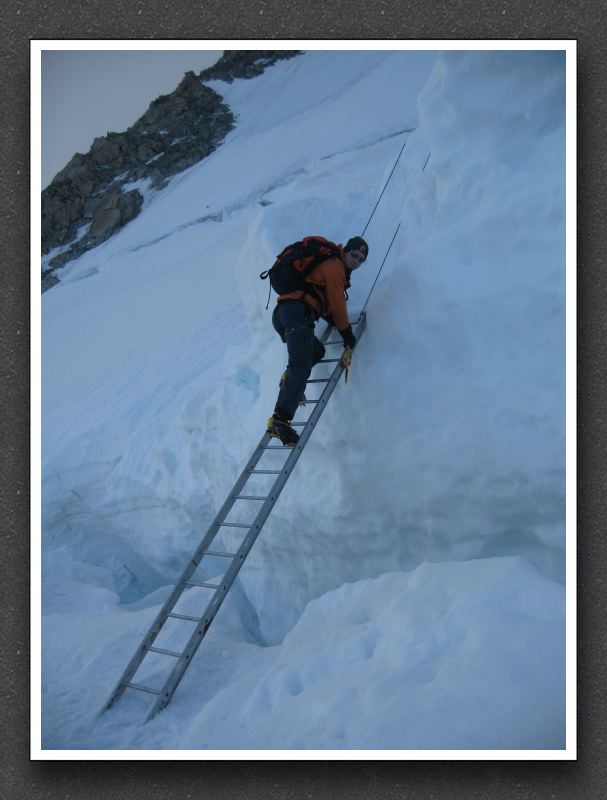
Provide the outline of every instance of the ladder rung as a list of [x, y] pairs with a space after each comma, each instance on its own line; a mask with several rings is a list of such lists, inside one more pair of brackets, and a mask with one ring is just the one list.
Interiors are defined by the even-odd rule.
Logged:
[[[282, 445], [268, 445], [263, 447], [264, 450], [276, 449], [277, 450], [285, 450], [285, 447]], [[254, 498], [257, 499], [262, 499], [260, 498]]]
[[207, 550], [203, 551], [203, 555], [208, 555], [213, 556], [230, 558], [232, 559], [237, 557], [237, 554], [225, 552]]
[[330, 378], [323, 378], [321, 379], [309, 379], [308, 378], [307, 383], [322, 383], [329, 382]]
[[306, 404], [310, 403], [311, 404], [315, 404], [319, 402], [321, 400], [317, 399], [307, 399], [306, 402]]
[[220, 588], [220, 585], [213, 584], [205, 582], [200, 582], [189, 580], [184, 583], [187, 585], [198, 587], [200, 587], [216, 589]]
[[179, 658], [181, 657], [182, 653], [152, 646], [146, 646], [146, 650], [150, 652], [158, 653], [167, 655]]
[[[269, 498], [266, 496], [257, 496], [240, 495], [236, 496], [233, 496], [233, 499], [238, 500], [240, 499], [245, 500], [266, 500]], [[276, 446], [274, 447], [267, 447], [263, 449], [284, 449], [281, 447]]]
[[292, 427], [302, 427], [306, 425], [307, 423], [307, 421], [302, 421], [298, 422], [292, 422], [290, 423]]
[[334, 359], [324, 359], [316, 363], [335, 363], [340, 361], [342, 359], [336, 358], [332, 358]]
[[219, 523], [219, 526], [233, 527], [246, 528], [251, 528], [252, 526], [251, 524], [247, 524], [231, 522], [221, 522], [223, 523]]
[[[273, 474], [277, 475], [281, 474], [282, 470], [261, 470], [251, 469], [253, 470], [249, 470], [250, 474]], [[293, 424], [298, 424], [296, 423], [290, 423]]]
[[172, 612], [167, 615], [167, 617], [173, 617], [171, 618], [181, 619], [189, 621], [198, 622], [202, 621], [202, 618], [196, 617], [191, 615], [176, 613], [177, 612]]
[[343, 347], [343, 341], [331, 341], [327, 342], [322, 343], [326, 346], [337, 345], [342, 345]]
[[161, 690], [153, 689], [139, 684], [131, 683], [126, 684], [127, 688], [130, 688], [154, 694], [159, 695], [161, 694]]

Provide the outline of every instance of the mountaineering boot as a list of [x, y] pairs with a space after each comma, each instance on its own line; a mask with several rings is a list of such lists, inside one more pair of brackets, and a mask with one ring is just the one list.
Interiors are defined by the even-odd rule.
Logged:
[[278, 415], [275, 414], [269, 418], [266, 433], [272, 437], [278, 438], [284, 446], [292, 447], [296, 445], [299, 439], [299, 436], [291, 426], [289, 421], [281, 419]]
[[[280, 380], [279, 381], [279, 387], [282, 387], [283, 384], [286, 379], [287, 371], [286, 369], [281, 376]], [[304, 392], [299, 402], [299, 406], [303, 406], [302, 407], [306, 405], [307, 401], [306, 397]]]

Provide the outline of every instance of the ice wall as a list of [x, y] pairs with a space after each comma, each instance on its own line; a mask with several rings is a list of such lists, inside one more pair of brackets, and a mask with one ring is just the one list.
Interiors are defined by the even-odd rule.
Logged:
[[[242, 576], [251, 600], [274, 633], [279, 607], [285, 619], [277, 627], [287, 630], [310, 599], [344, 582], [411, 567], [423, 562], [522, 554], [549, 577], [564, 581], [564, 312], [564, 191], [563, 62], [551, 53], [450, 53], [441, 56], [418, 100], [420, 120], [368, 232], [373, 256], [355, 278], [349, 308], [360, 309], [397, 221], [402, 227], [368, 306], [368, 329], [355, 356], [349, 384], [338, 389]], [[348, 225], [360, 214], [360, 199], [355, 190], [399, 152], [385, 143], [358, 154], [348, 165], [349, 187], [318, 179], [290, 185], [290, 196], [260, 211], [239, 260], [239, 281], [253, 337], [248, 359], [260, 376], [261, 397], [247, 413], [247, 424], [260, 426], [273, 407], [276, 379], [283, 367], [284, 349], [270, 327], [255, 276], [296, 229], [330, 234], [324, 221], [330, 220], [343, 239], [359, 230]]]

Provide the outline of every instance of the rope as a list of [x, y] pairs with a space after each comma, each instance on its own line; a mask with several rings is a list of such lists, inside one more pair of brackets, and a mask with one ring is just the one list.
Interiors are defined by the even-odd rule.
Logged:
[[362, 232], [361, 237], [363, 237], [374, 215], [386, 189], [389, 182], [392, 176], [400, 158], [405, 148], [408, 141], [408, 137], [404, 143], [401, 149], [394, 165], [378, 199], [373, 210], [369, 219]]
[[[363, 236], [379, 204], [401, 156], [409, 139], [404, 142], [394, 165], [383, 188], [378, 200], [368, 221], [361, 235]], [[399, 222], [383, 260], [361, 312], [361, 314], [364, 312], [371, 295], [374, 289], [382, 269], [386, 261], [400, 227], [400, 222]], [[422, 171], [424, 171], [430, 158], [431, 154], [430, 152], [423, 167]]]
[[[393, 167], [385, 183], [381, 193], [369, 218], [361, 235], [363, 237], [377, 209], [390, 180], [394, 172], [408, 141], [407, 137], [401, 149]], [[372, 286], [360, 314], [364, 312], [371, 295], [394, 242], [401, 223], [399, 222], [393, 236]], [[430, 152], [421, 171], [424, 171], [430, 158]]]
[[397, 234], [401, 223], [399, 222], [383, 260], [377, 275], [373, 284], [370, 290], [369, 294], [361, 311], [359, 317], [364, 312], [373, 290], [376, 284], [382, 269], [385, 263], [389, 253], [391, 249]]

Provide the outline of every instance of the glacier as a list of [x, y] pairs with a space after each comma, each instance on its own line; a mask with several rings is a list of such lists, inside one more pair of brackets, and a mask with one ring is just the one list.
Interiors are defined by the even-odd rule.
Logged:
[[[146, 198], [142, 213], [108, 241], [61, 269], [61, 283], [42, 296], [42, 602], [41, 751], [198, 751], [201, 758], [222, 752], [319, 751], [562, 750], [565, 746], [565, 55], [558, 51], [384, 51], [307, 51], [252, 80], [210, 81], [237, 116], [237, 125], [215, 152]], [[354, 277], [348, 304], [353, 319], [367, 301], [367, 329], [353, 358], [348, 384], [340, 383], [217, 618], [166, 710], [144, 725], [150, 697], [131, 692], [102, 717], [98, 712], [253, 449], [273, 408], [287, 352], [271, 327], [267, 287], [259, 277], [286, 243], [314, 233], [341, 242], [363, 231], [403, 143], [404, 152], [365, 234], [371, 255]], [[147, 657], [141, 682], [157, 686], [162, 664]], [[201, 609], [200, 589], [191, 589], [182, 600], [185, 613]], [[373, 293], [368, 295], [395, 228], [399, 232]], [[233, 552], [242, 534], [222, 533], [222, 545]], [[159, 646], [177, 646], [183, 633], [176, 627]]]

